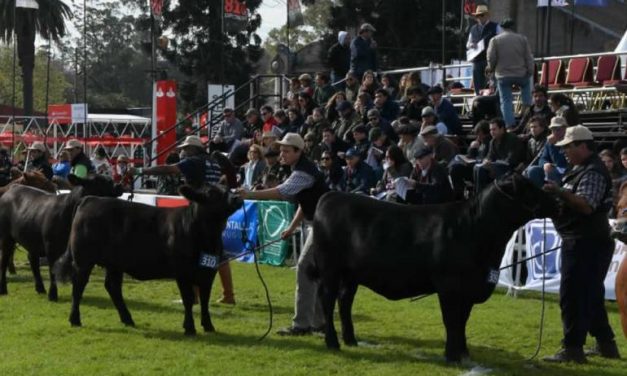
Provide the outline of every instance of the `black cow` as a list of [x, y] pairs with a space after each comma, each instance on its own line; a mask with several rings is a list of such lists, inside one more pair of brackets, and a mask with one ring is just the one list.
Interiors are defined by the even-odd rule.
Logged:
[[465, 328], [473, 305], [487, 300], [494, 290], [498, 277], [498, 270], [506, 244], [515, 230], [531, 219], [554, 215], [558, 209], [557, 201], [520, 175], [511, 175], [492, 185], [471, 201], [431, 206], [407, 206], [375, 200], [362, 196], [333, 192], [322, 197], [317, 207], [313, 228], [313, 248], [315, 265], [310, 267], [311, 276], [320, 278], [320, 295], [326, 320], [325, 339], [327, 347], [335, 349], [340, 347], [333, 321], [333, 313], [336, 299], [338, 300], [343, 339], [346, 345], [356, 345], [351, 313], [352, 304], [358, 285], [363, 285], [391, 300], [397, 300], [437, 292], [447, 334], [445, 355], [448, 361], [459, 361], [468, 355]]
[[[35, 280], [35, 287], [37, 292], [42, 294], [46, 292], [40, 273], [39, 258], [45, 256], [51, 266], [66, 250], [70, 229], [75, 208], [83, 197], [89, 195], [116, 197], [121, 195], [123, 191], [121, 185], [115, 185], [111, 179], [98, 175], [83, 179], [70, 174], [68, 178], [74, 187], [69, 194], [56, 195], [35, 188], [18, 185], [14, 186], [0, 197], [0, 249], [2, 254], [0, 258], [0, 296], [8, 293], [7, 288], [6, 271], [13, 254], [16, 242], [23, 246], [28, 252], [28, 257]], [[51, 270], [50, 275], [51, 281], [48, 296], [49, 300], [57, 301], [57, 289], [55, 275]]]
[[243, 204], [242, 200], [217, 185], [210, 185], [206, 191], [197, 191], [188, 186], [181, 187], [180, 191], [190, 202], [190, 206], [177, 208], [161, 208], [119, 200], [93, 197], [85, 198], [79, 205], [75, 215], [67, 251], [56, 265], [56, 272], [63, 277], [72, 276], [73, 287], [72, 296], [72, 308], [69, 321], [74, 326], [81, 326], [79, 304], [94, 264], [106, 268], [105, 287], [118, 311], [121, 320], [124, 324], [133, 326], [134, 322], [122, 297], [122, 280], [124, 272], [139, 280], [175, 278], [180, 291], [185, 310], [184, 329], [188, 336], [196, 333], [192, 312], [194, 297], [193, 285], [198, 286], [201, 306], [201, 323], [205, 331], [214, 331], [208, 309], [210, 291], [216, 272], [216, 263], [222, 251], [222, 234], [229, 216]]

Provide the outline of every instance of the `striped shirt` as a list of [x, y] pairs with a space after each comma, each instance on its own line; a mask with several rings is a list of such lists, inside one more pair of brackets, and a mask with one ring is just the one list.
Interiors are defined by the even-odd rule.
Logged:
[[302, 171], [293, 171], [286, 181], [279, 185], [277, 188], [281, 195], [291, 200], [293, 200], [297, 194], [306, 189], [310, 188], [314, 185], [315, 181], [314, 177]]

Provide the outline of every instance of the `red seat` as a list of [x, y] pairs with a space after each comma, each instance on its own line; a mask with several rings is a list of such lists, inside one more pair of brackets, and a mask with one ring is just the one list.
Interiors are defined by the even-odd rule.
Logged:
[[611, 86], [613, 85], [627, 83], [627, 71], [626, 74], [625, 80], [621, 80], [620, 75], [620, 59], [615, 55], [609, 55], [607, 56], [601, 56], [598, 58], [596, 79], [595, 81], [602, 85], [607, 86]]
[[574, 58], [570, 59], [568, 66], [568, 72], [565, 84], [565, 87], [586, 87], [595, 86], [593, 79], [593, 74], [592, 59], [588, 57], [582, 57], [580, 58]]
[[544, 62], [542, 66], [540, 84], [549, 88], [558, 88], [563, 87], [564, 83], [565, 75], [564, 68], [561, 60], [550, 60]]

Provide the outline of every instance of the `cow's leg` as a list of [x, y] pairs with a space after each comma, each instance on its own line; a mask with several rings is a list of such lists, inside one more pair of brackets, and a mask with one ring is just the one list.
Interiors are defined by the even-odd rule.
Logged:
[[464, 311], [462, 301], [463, 297], [457, 293], [438, 293], [443, 320], [446, 330], [446, 334], [445, 357], [448, 362], [460, 362], [464, 345], [464, 326], [461, 322], [465, 322], [464, 317]]
[[335, 328], [333, 319], [334, 313], [335, 303], [338, 297], [339, 283], [337, 280], [333, 281], [322, 279], [319, 284], [318, 289], [318, 298], [321, 302], [325, 320], [325, 340], [327, 348], [332, 349], [339, 349], [340, 345], [337, 337], [337, 333]]
[[7, 269], [9, 265], [12, 260], [15, 247], [15, 242], [11, 239], [3, 238], [0, 244], [0, 295], [4, 295], [8, 294], [7, 285], [7, 279], [6, 277], [7, 273]]
[[136, 326], [125, 303], [123, 298], [122, 291], [123, 273], [106, 269], [105, 282], [105, 287], [111, 298], [119, 314], [121, 322], [128, 326]]
[[11, 254], [10, 258], [8, 262], [8, 270], [9, 274], [14, 275], [16, 274], [16, 267], [14, 261], [14, 254]]
[[339, 293], [338, 303], [339, 307], [339, 311], [342, 327], [342, 335], [344, 343], [348, 346], [357, 346], [357, 341], [355, 337], [352, 319], [352, 307], [357, 288], [357, 284], [351, 283], [343, 283]]
[[194, 321], [192, 313], [192, 309], [194, 302], [195, 298], [193, 286], [192, 282], [188, 279], [181, 278], [177, 278], [177, 284], [180, 292], [184, 307], [185, 312], [184, 317], [183, 327], [185, 331], [185, 335], [195, 335], [196, 333]]
[[80, 310], [79, 308], [83, 293], [86, 286], [89, 280], [90, 274], [93, 268], [93, 265], [88, 265], [90, 266], [77, 268], [77, 269], [72, 278], [72, 304], [70, 316], [69, 320], [72, 326], [81, 326]]
[[45, 294], [46, 292], [41, 275], [40, 268], [40, 252], [34, 252], [28, 251], [28, 257], [32, 273], [34, 277], [35, 281], [35, 288], [38, 294]]
[[473, 303], [464, 303], [462, 309], [462, 333], [463, 337], [462, 348], [462, 355], [461, 353], [462, 358], [470, 358], [469, 351], [467, 346], [466, 331], [466, 326], [471, 312], [473, 307]]
[[215, 329], [212, 323], [209, 311], [209, 300], [213, 283], [216, 273], [214, 270], [211, 270], [209, 275], [202, 275], [201, 280], [197, 281], [197, 283], [199, 290], [201, 320], [201, 324], [206, 332], [214, 332]]
[[51, 262], [50, 266], [51, 265], [49, 270], [50, 280], [50, 286], [48, 292], [48, 297], [49, 301], [54, 301], [54, 302], [58, 301], [58, 291], [57, 287], [56, 278], [52, 270], [53, 269], [53, 265]]

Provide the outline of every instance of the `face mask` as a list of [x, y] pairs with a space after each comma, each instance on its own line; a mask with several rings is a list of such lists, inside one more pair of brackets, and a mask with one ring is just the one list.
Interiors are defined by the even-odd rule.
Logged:
[[387, 161], [383, 163], [383, 169], [386, 170], [391, 167], [391, 164]]

